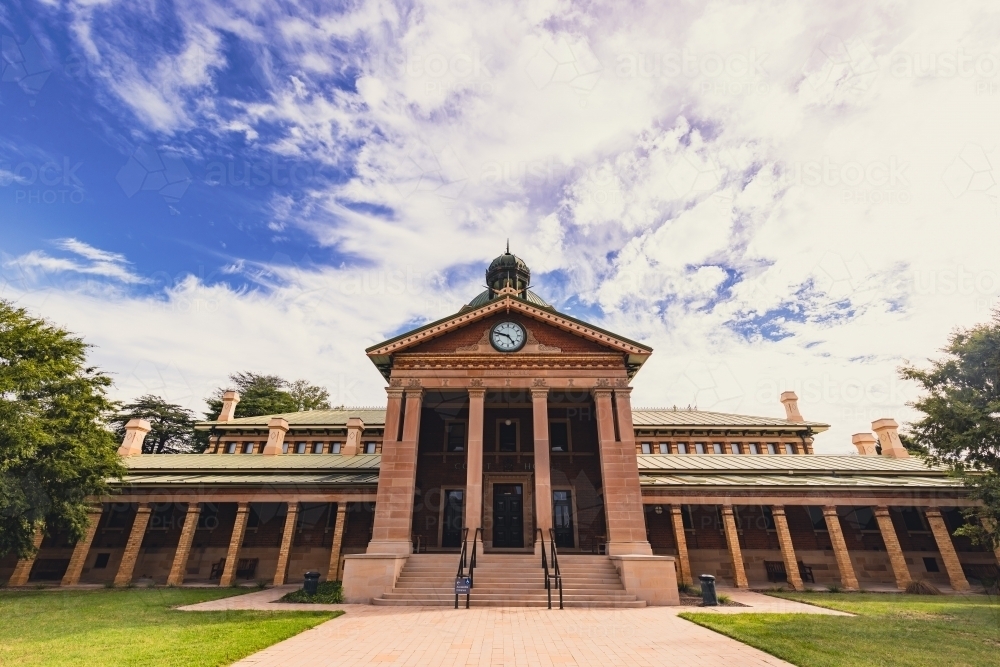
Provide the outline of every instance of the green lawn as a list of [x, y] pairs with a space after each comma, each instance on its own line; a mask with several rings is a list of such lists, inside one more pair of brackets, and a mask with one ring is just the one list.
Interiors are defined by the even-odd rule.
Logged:
[[263, 612], [251, 611], [183, 612], [172, 608], [247, 592], [236, 589], [133, 589], [119, 590], [0, 592], [0, 665], [154, 665], [203, 666], [228, 664], [336, 616], [341, 612]]
[[801, 667], [850, 666], [919, 666], [938, 667], [1000, 665], [1000, 604], [994, 596], [924, 596], [893, 594], [780, 593], [776, 596], [858, 614], [854, 618], [795, 614], [746, 614], [724, 615], [683, 612], [682, 617], [760, 649]]

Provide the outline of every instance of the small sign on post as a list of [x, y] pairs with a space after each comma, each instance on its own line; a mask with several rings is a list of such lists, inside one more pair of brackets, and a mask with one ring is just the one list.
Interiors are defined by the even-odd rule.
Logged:
[[469, 595], [471, 588], [471, 581], [470, 577], [456, 577], [455, 584], [455, 595]]

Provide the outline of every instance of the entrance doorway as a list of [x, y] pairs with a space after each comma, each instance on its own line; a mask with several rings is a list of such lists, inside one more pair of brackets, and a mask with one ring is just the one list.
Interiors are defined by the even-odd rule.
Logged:
[[464, 517], [464, 490], [445, 490], [444, 497], [443, 523], [441, 545], [443, 547], [461, 547], [462, 533]]
[[556, 546], [560, 548], [575, 548], [571, 490], [555, 490], [553, 494], [554, 527]]
[[493, 484], [493, 531], [492, 548], [523, 548], [524, 544], [523, 525], [523, 484]]

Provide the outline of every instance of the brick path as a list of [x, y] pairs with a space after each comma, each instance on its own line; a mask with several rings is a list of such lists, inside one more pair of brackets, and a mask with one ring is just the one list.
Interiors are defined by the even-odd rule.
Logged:
[[[241, 666], [403, 665], [410, 666], [497, 665], [627, 665], [646, 666], [661, 665], [698, 666], [736, 665], [750, 667], [790, 664], [679, 618], [679, 611], [707, 611], [696, 607], [651, 607], [643, 609], [589, 609], [481, 608], [465, 609], [345, 605], [279, 605], [271, 602], [296, 586], [286, 586], [185, 607], [189, 611], [236, 609], [344, 609], [346, 614], [235, 663]], [[840, 613], [748, 592], [725, 590], [733, 599], [754, 606], [715, 608], [714, 613], [771, 612], [834, 614]]]

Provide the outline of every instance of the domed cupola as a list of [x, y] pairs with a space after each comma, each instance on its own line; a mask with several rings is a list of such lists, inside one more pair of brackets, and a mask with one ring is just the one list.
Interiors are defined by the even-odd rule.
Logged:
[[508, 244], [506, 252], [492, 261], [486, 272], [486, 282], [489, 289], [491, 298], [498, 292], [508, 286], [515, 290], [519, 294], [523, 294], [530, 282], [530, 270], [523, 260], [510, 253]]

